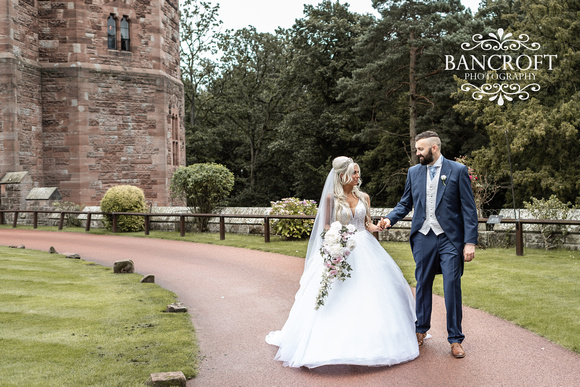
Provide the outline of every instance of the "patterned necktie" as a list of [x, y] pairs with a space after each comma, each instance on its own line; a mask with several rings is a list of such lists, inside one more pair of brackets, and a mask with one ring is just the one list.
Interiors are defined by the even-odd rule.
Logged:
[[437, 167], [435, 166], [428, 166], [428, 167], [430, 174], [430, 179], [432, 180], [435, 176], [437, 169]]

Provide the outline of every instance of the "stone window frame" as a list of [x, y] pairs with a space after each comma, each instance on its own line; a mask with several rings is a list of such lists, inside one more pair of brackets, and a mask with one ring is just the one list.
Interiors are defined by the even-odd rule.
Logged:
[[179, 118], [177, 114], [171, 114], [171, 106], [169, 110], [170, 115], [171, 127], [171, 140], [172, 148], [171, 146], [172, 154], [172, 165], [179, 166], [180, 155], [179, 146], [180, 148], [179, 133]]
[[[130, 39], [131, 35], [130, 31], [131, 29], [131, 21], [128, 15], [122, 15], [121, 20], [115, 13], [110, 13], [107, 19], [107, 46], [109, 50], [116, 50], [124, 52], [131, 52], [131, 46]], [[127, 36], [125, 38], [125, 32]]]
[[[131, 22], [128, 15], [123, 15], [123, 17], [120, 21], [120, 33], [121, 43], [120, 50], [123, 51], [131, 51], [130, 48], [131, 47], [130, 42], [130, 36], [131, 36], [130, 32]], [[124, 32], [126, 29], [126, 37], [124, 37]]]
[[107, 46], [109, 50], [116, 50], [117, 48], [117, 17], [112, 13], [108, 15], [107, 22]]

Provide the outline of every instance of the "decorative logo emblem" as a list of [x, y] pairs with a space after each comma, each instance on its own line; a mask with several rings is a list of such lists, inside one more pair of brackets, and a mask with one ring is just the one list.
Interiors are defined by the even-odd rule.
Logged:
[[522, 88], [519, 84], [493, 83], [494, 84], [486, 83], [479, 87], [470, 83], [461, 85], [461, 90], [465, 92], [475, 89], [472, 94], [473, 99], [480, 100], [485, 96], [489, 96], [489, 101], [493, 101], [497, 100], [498, 105], [503, 105], [505, 100], [512, 102], [514, 96], [518, 96], [522, 100], [527, 100], [529, 97], [529, 92], [525, 90], [530, 86], [530, 90], [535, 92], [540, 90], [540, 85], [536, 83], [529, 84]]
[[531, 46], [527, 46], [526, 44], [529, 40], [529, 36], [525, 34], [520, 34], [518, 39], [509, 39], [514, 35], [511, 33], [506, 33], [502, 28], [498, 28], [497, 34], [493, 33], [489, 33], [490, 39], [483, 39], [482, 35], [478, 34], [472, 35], [472, 41], [478, 44], [472, 47], [471, 48], [470, 43], [463, 43], [460, 47], [464, 50], [472, 50], [481, 46], [482, 49], [487, 51], [492, 50], [496, 51], [503, 50], [519, 50], [522, 46], [531, 50], [537, 50], [542, 47], [536, 42], [531, 44]]
[[[539, 54], [528, 55], [524, 54], [518, 54], [518, 50], [524, 49], [537, 52], [542, 46], [537, 42], [529, 43], [530, 37], [525, 34], [520, 34], [516, 40], [512, 33], [507, 32], [500, 28], [496, 33], [488, 33], [489, 38], [484, 38], [480, 33], [472, 36], [472, 43], [467, 42], [461, 44], [461, 49], [468, 52], [477, 49], [487, 52], [482, 55], [461, 55], [456, 63], [456, 57], [446, 54], [446, 65], [445, 70], [459, 70], [466, 71], [464, 79], [470, 82], [461, 85], [461, 90], [465, 92], [472, 91], [472, 96], [476, 101], [487, 97], [489, 101], [495, 101], [498, 105], [502, 105], [507, 101], [512, 102], [516, 97], [520, 100], [527, 100], [530, 96], [530, 92], [536, 92], [540, 90], [540, 85], [535, 82], [538, 69], [552, 70], [557, 55]], [[486, 81], [479, 87], [471, 82], [477, 80]], [[517, 81], [533, 81], [522, 87]], [[489, 55], [489, 51], [495, 52]]]

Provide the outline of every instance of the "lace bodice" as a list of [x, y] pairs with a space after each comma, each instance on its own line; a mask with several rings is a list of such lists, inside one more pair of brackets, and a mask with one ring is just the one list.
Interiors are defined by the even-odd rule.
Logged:
[[[357, 231], [361, 231], [365, 230], [365, 222], [366, 210], [361, 198], [357, 204], [354, 211], [354, 216], [350, 216], [350, 221], [347, 223], [355, 226]], [[341, 216], [341, 219], [346, 219], [349, 217]], [[349, 209], [345, 209], [342, 211], [352, 211]], [[349, 214], [352, 215], [352, 212]]]

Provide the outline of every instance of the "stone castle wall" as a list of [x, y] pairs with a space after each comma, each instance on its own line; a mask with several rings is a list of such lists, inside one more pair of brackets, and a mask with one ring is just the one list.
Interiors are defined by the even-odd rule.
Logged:
[[[41, 95], [39, 87], [41, 79], [41, 71], [37, 63], [39, 46], [37, 30], [38, 26], [37, 9], [33, 0], [23, 1], [0, 0], [0, 49], [0, 169], [2, 173], [28, 170], [33, 180], [42, 180], [42, 168], [38, 168], [42, 149], [41, 112]], [[3, 166], [11, 166], [10, 170]]]
[[[121, 184], [135, 185], [143, 189], [148, 202], [158, 205], [171, 205], [172, 201], [168, 190], [170, 178], [177, 166], [185, 164], [185, 132], [183, 122], [183, 86], [180, 80], [179, 59], [179, 23], [178, 0], [99, 0], [66, 2], [50, 0], [0, 0], [0, 118], [0, 175], [17, 171], [28, 171], [36, 187], [57, 186], [65, 200], [84, 205], [98, 204], [108, 188]], [[112, 13], [119, 20], [124, 17], [130, 22], [130, 50], [108, 49], [107, 20]], [[177, 125], [179, 136], [172, 135], [172, 128]], [[116, 46], [120, 49], [120, 33]]]

